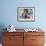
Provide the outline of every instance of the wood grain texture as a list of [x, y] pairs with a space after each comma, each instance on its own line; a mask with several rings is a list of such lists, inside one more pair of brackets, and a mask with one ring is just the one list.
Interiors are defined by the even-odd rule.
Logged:
[[46, 36], [44, 34], [46, 33], [42, 32], [3, 32], [3, 40], [2, 45], [5, 46], [44, 46], [44, 40], [45, 42], [44, 38], [45, 40], [44, 36]]
[[9, 32], [4, 32], [3, 41], [3, 46], [23, 46], [23, 33], [19, 33], [18, 31], [18, 33], [14, 32], [16, 33], [11, 32], [7, 33]]
[[26, 32], [28, 33], [24, 33], [24, 46], [44, 46], [44, 32]]

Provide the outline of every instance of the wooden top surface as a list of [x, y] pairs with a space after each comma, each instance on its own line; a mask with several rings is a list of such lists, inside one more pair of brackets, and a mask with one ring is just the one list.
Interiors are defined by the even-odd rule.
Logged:
[[[30, 31], [28, 31], [28, 32], [32, 33], [30, 32], [34, 33], [38, 32], [36, 33], [41, 32], [45, 32], [43, 30], [39, 29], [37, 30], [39, 31], [32, 31], [34, 32]], [[15, 33], [16, 32], [23, 32], [28, 33], [23, 29], [16, 29]], [[7, 32], [8, 32], [8, 31], [7, 30]]]

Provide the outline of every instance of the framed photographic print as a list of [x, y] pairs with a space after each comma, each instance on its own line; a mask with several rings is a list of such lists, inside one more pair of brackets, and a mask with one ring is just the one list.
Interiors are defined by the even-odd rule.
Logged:
[[35, 21], [35, 8], [33, 7], [18, 7], [17, 10], [17, 20], [20, 21], [26, 21], [24, 22], [29, 21], [31, 21], [29, 22], [34, 21]]

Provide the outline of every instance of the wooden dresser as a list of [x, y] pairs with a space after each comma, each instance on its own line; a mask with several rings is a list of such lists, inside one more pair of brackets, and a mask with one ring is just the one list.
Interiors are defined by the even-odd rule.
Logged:
[[45, 37], [44, 33], [45, 34], [44, 32], [3, 32], [3, 40], [2, 45], [5, 46], [44, 46], [44, 40], [45, 42], [44, 38], [45, 39], [44, 35]]

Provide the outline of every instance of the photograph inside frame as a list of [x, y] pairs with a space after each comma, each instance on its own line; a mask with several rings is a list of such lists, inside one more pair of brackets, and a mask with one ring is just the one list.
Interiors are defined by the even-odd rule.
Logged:
[[21, 8], [21, 6], [18, 10], [18, 16], [19, 20], [34, 20], [34, 8], [30, 8], [32, 7], [28, 8], [23, 8], [25, 7]]

